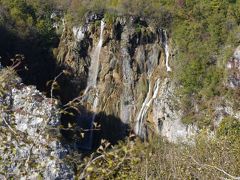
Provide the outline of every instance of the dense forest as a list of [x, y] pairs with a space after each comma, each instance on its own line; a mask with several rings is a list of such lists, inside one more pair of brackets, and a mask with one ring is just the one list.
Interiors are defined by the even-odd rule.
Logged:
[[[239, 89], [230, 89], [224, 86], [228, 75], [226, 64], [231, 57], [235, 49], [240, 43], [240, 0], [0, 0], [0, 60], [2, 65], [7, 66], [13, 64], [9, 59], [16, 59], [20, 58], [22, 62], [20, 68], [16, 70], [26, 84], [34, 84], [41, 90], [48, 91], [47, 82], [55, 77], [59, 73], [53, 52], [58, 46], [61, 34], [54, 29], [52, 14], [57, 14], [54, 21], [65, 22], [69, 29], [83, 23], [88, 13], [92, 12], [102, 14], [107, 24], [113, 24], [118, 16], [128, 16], [141, 17], [155, 27], [161, 27], [167, 30], [170, 38], [173, 54], [173, 71], [170, 75], [172, 79], [178, 86], [177, 93], [181, 100], [180, 108], [183, 112], [183, 124], [190, 124], [195, 123], [204, 132], [197, 137], [196, 146], [188, 146], [184, 144], [177, 145], [166, 142], [160, 138], [155, 136], [148, 142], [132, 141], [131, 137], [110, 149], [108, 143], [104, 142], [96, 152], [82, 161], [75, 160], [80, 156], [75, 154], [76, 157], [67, 157], [66, 161], [75, 167], [77, 173], [81, 178], [110, 179], [188, 179], [202, 179], [209, 178], [214, 180], [216, 176], [222, 178], [239, 179], [240, 171], [240, 121], [230, 117], [225, 118], [216, 133], [216, 139], [208, 139], [206, 127], [211, 126], [214, 115], [213, 105], [219, 102], [220, 97], [224, 97], [233, 102], [235, 110], [239, 110], [240, 93]], [[205, 113], [195, 113], [194, 108], [197, 102], [199, 110]], [[105, 158], [94, 159], [100, 155]], [[137, 28], [141, 28], [141, 23]]]

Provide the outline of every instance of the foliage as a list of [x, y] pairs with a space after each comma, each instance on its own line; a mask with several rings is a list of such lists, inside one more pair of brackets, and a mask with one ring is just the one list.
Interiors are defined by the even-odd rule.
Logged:
[[90, 157], [86, 157], [81, 160], [73, 156], [68, 158], [68, 162], [76, 165], [78, 177], [80, 179], [143, 179], [143, 177], [147, 179], [206, 179], [231, 178], [239, 176], [240, 172], [240, 157], [239, 155], [240, 149], [239, 143], [234, 145], [227, 139], [209, 139], [207, 132], [202, 132], [196, 139], [194, 144], [190, 145], [182, 144], [172, 144], [164, 140], [157, 137], [148, 142], [142, 142], [137, 139], [121, 142], [117, 145], [109, 149], [109, 144], [105, 140], [96, 153], [92, 154]]
[[3, 96], [6, 91], [11, 88], [14, 87], [14, 86], [16, 82], [15, 83], [16, 76], [16, 72], [12, 69], [14, 68], [7, 68], [3, 69], [0, 69], [0, 96]]
[[0, 4], [4, 18], [3, 21], [5, 21], [1, 24], [8, 28], [8, 30], [13, 31], [19, 35], [23, 37], [25, 37], [31, 34], [31, 36], [33, 31], [41, 33], [39, 34], [44, 34], [51, 33], [52, 36], [51, 28], [53, 26], [49, 23], [51, 11], [52, 11], [50, 3], [45, 3], [38, 1], [34, 1], [16, 0], [12, 1], [4, 0], [0, 0]]
[[[51, 17], [52, 11], [57, 9], [57, 5], [53, 5], [53, 1], [33, 0], [0, 0], [0, 46], [0, 50], [1, 62], [3, 66], [7, 66], [11, 65], [11, 61], [9, 59], [13, 58], [15, 54], [24, 54], [25, 58], [18, 70], [18, 73], [21, 77], [25, 83], [36, 84], [41, 90], [45, 88], [46, 81], [53, 77], [54, 62], [53, 57], [51, 50], [58, 42], [57, 36], [53, 27], [53, 23]], [[40, 71], [44, 71], [44, 73], [40, 73]]]
[[104, 19], [106, 23], [112, 25], [115, 21], [117, 17], [116, 14], [108, 12], [107, 11], [104, 15]]
[[182, 105], [181, 105], [187, 119], [185, 122], [191, 123], [197, 121], [208, 122], [204, 125], [209, 125], [209, 121], [205, 121], [207, 116], [212, 116], [207, 112], [211, 112], [211, 110], [207, 109], [202, 112], [202, 115], [196, 118], [192, 108], [194, 104], [199, 104], [199, 108], [203, 110], [205, 105], [206, 106], [211, 109], [207, 104], [220, 96], [223, 96], [225, 92], [223, 87], [223, 83], [225, 79], [225, 64], [232, 54], [237, 44], [236, 31], [239, 27], [239, 17], [236, 16], [239, 14], [239, 2], [228, 1], [224, 0], [218, 1], [189, 1], [178, 1], [180, 7], [175, 11], [173, 25], [171, 28], [172, 38], [176, 47], [177, 47], [174, 66], [174, 74], [175, 80], [180, 84], [179, 93], [183, 96]]
[[134, 156], [137, 155], [133, 152], [135, 151], [134, 144], [129, 142], [129, 143], [120, 142], [119, 144], [113, 147], [110, 147], [110, 143], [106, 142], [108, 141], [103, 141], [101, 146], [98, 148], [97, 152], [93, 154], [89, 157], [85, 157], [83, 160], [83, 163], [76, 163], [77, 167], [77, 176], [81, 179], [85, 179], [83, 178], [90, 179], [125, 179], [129, 178], [131, 179], [135, 179], [139, 176], [135, 173], [134, 174], [133, 168], [139, 161], [140, 163], [140, 157]]
[[219, 129], [218, 127], [217, 135], [220, 137], [224, 138], [228, 138], [228, 140], [234, 143], [238, 142], [239, 144], [240, 140], [239, 138], [240, 136], [240, 121], [231, 117], [227, 117], [223, 119], [221, 123]]

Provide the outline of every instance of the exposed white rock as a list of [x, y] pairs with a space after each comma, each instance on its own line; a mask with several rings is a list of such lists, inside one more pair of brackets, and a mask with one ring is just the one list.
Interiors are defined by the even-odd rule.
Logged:
[[240, 61], [240, 46], [238, 46], [235, 51], [233, 57], [238, 60]]
[[76, 40], [77, 41], [81, 41], [84, 37], [84, 33], [82, 29], [82, 27], [73, 27], [73, 33]]
[[226, 67], [227, 65], [228, 73], [229, 71], [228, 81], [227, 85], [231, 88], [235, 89], [240, 87], [240, 46], [238, 47], [237, 47], [234, 53], [232, 58], [228, 61]]
[[[18, 84], [19, 88], [14, 88], [3, 96], [0, 97], [0, 112], [1, 114], [5, 113], [4, 120], [0, 125], [1, 136], [0, 139], [1, 143], [0, 148], [1, 159], [0, 170], [4, 178], [34, 179], [41, 177], [44, 179], [74, 179], [73, 171], [70, 167], [61, 160], [68, 154], [68, 149], [63, 146], [60, 141], [48, 133], [48, 129], [55, 129], [56, 133], [58, 132], [58, 127], [60, 124], [60, 117], [58, 111], [58, 104], [56, 100], [47, 98], [43, 95], [33, 86], [26, 86]], [[6, 107], [9, 111], [6, 114]]]
[[215, 109], [215, 115], [214, 122], [214, 126], [217, 127], [219, 126], [224, 117], [230, 116], [236, 119], [240, 120], [240, 110], [235, 110], [234, 111], [233, 106], [230, 101], [225, 101], [224, 104], [218, 105]]
[[160, 88], [160, 92], [158, 97], [154, 100], [153, 109], [153, 118], [157, 132], [164, 137], [165, 137], [171, 142], [177, 143], [178, 142], [187, 142], [195, 135], [196, 135], [198, 130], [196, 126], [192, 125], [186, 125], [182, 123], [181, 118], [182, 120], [182, 115], [181, 111], [177, 108], [176, 104], [178, 103], [177, 97], [175, 97], [174, 92], [174, 86], [172, 82], [167, 78], [161, 83]]
[[53, 12], [50, 17], [52, 19], [58, 16], [57, 15], [55, 12], [54, 12]]

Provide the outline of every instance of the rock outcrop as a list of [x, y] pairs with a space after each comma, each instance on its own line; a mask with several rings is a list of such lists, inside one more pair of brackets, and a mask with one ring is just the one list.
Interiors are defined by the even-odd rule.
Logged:
[[228, 61], [227, 66], [229, 74], [228, 81], [228, 86], [235, 89], [238, 88], [240, 88], [240, 46], [238, 46], [234, 53], [232, 58]]
[[[58, 128], [60, 124], [60, 118], [58, 106], [58, 103], [55, 99], [47, 98], [33, 86], [24, 86], [19, 78], [15, 78], [10, 80], [12, 83], [7, 84], [14, 84], [14, 87], [8, 86], [0, 97], [0, 129], [1, 133], [0, 140], [1, 141], [0, 148], [1, 159], [0, 170], [0, 179], [18, 178], [25, 179], [36, 179], [40, 178], [47, 179], [73, 179], [73, 170], [62, 160], [68, 152], [68, 148], [64, 147], [58, 138]], [[4, 72], [8, 70], [0, 70]]]

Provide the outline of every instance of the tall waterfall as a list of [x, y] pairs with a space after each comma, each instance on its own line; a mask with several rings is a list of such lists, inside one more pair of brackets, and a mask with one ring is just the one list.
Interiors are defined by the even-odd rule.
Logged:
[[158, 91], [159, 91], [160, 79], [156, 79], [158, 80], [156, 81], [153, 89], [153, 93], [152, 95], [151, 80], [151, 75], [149, 78], [150, 83], [149, 84], [149, 89], [146, 97], [138, 114], [137, 117], [135, 129], [135, 133], [141, 137], [144, 138], [146, 133], [144, 127], [144, 119], [146, 116], [148, 110], [151, 105], [153, 100], [157, 97]]
[[164, 46], [165, 54], [166, 58], [165, 56], [166, 60], [165, 61], [166, 64], [167, 72], [170, 72], [171, 71], [171, 67], [169, 65], [169, 52], [168, 39], [166, 30], [164, 30]]
[[99, 59], [102, 46], [103, 42], [103, 33], [105, 25], [104, 21], [102, 19], [101, 24], [101, 28], [100, 39], [96, 48], [91, 59], [92, 59], [91, 64], [89, 68], [88, 79], [87, 84], [87, 88], [88, 90], [90, 86], [91, 87], [95, 88], [96, 86], [97, 79], [99, 68]]
[[99, 68], [99, 62], [100, 54], [103, 42], [103, 33], [105, 25], [104, 21], [102, 19], [101, 23], [101, 27], [100, 38], [98, 43], [91, 58], [91, 64], [89, 68], [87, 84], [82, 100], [88, 99], [90, 92], [91, 87], [94, 91], [93, 92], [95, 93], [92, 104], [92, 112], [91, 117], [87, 117], [83, 116], [80, 120], [80, 128], [82, 123], [82, 127], [83, 125], [85, 130], [86, 128], [88, 133], [85, 133], [85, 136], [83, 140], [79, 145], [80, 148], [86, 149], [90, 150], [92, 147], [92, 143], [93, 133], [92, 129], [94, 128], [93, 123], [95, 119], [98, 105], [99, 103], [99, 92], [97, 88], [97, 80]]

